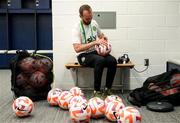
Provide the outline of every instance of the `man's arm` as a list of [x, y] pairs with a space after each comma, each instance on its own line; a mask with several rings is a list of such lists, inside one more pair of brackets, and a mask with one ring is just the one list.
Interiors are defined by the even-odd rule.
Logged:
[[77, 53], [87, 50], [92, 47], [96, 45], [97, 43], [98, 42], [94, 41], [87, 44], [83, 44], [75, 43], [73, 45], [74, 49], [76, 52]]
[[88, 50], [90, 48], [96, 45], [97, 44], [99, 43], [96, 41], [91, 42], [86, 44], [81, 44], [81, 40], [82, 40], [80, 37], [80, 31], [77, 27], [72, 30], [72, 34], [73, 46], [76, 53], [77, 53]]

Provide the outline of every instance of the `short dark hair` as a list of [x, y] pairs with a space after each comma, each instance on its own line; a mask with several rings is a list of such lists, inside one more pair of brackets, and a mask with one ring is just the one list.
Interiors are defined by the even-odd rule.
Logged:
[[79, 9], [79, 13], [81, 17], [83, 15], [83, 11], [87, 10], [88, 11], [92, 10], [91, 9], [91, 7], [89, 5], [86, 4], [82, 5]]

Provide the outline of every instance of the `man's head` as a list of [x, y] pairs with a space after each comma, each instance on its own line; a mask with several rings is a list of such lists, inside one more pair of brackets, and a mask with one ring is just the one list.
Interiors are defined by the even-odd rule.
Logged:
[[79, 9], [80, 18], [81, 18], [84, 24], [89, 25], [91, 22], [93, 16], [91, 7], [88, 5], [82, 5]]

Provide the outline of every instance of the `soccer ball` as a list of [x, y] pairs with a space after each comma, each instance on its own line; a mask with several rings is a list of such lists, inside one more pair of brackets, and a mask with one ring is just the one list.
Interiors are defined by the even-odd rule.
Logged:
[[69, 110], [70, 116], [72, 121], [76, 123], [83, 123], [91, 121], [90, 120], [91, 114], [91, 110], [87, 103], [76, 103], [76, 104], [72, 106]]
[[43, 73], [47, 73], [52, 69], [53, 65], [51, 61], [47, 58], [41, 58], [37, 60], [36, 61], [36, 66], [38, 70], [39, 71]]
[[36, 71], [36, 60], [34, 58], [30, 57], [27, 57], [23, 59], [18, 63], [19, 68], [25, 73], [32, 73]]
[[109, 103], [113, 101], [116, 101], [123, 102], [122, 98], [118, 97], [120, 96], [115, 95], [111, 95], [105, 98], [107, 99], [104, 100], [105, 104], [105, 106]]
[[46, 86], [46, 84], [48, 81], [45, 74], [39, 71], [34, 72], [31, 76], [30, 79], [31, 84], [30, 82], [30, 84], [34, 87], [36, 88], [43, 87], [45, 84]]
[[71, 92], [73, 96], [84, 96], [84, 95], [81, 90], [81, 89], [77, 87], [74, 87], [70, 89], [70, 93]]
[[126, 106], [121, 102], [117, 101], [113, 101], [109, 103], [109, 105], [108, 103], [106, 107], [105, 114], [106, 118], [111, 121], [117, 121], [117, 117], [119, 116], [120, 109], [121, 110]]
[[171, 80], [170, 79], [170, 84], [174, 87], [179, 86], [180, 84], [180, 74], [176, 74], [174, 75], [173, 76]]
[[68, 109], [68, 106], [70, 101], [73, 96], [69, 91], [63, 91], [58, 98], [58, 104], [60, 108], [64, 109]]
[[120, 111], [119, 116], [120, 116], [117, 121], [119, 122], [117, 123], [141, 123], [142, 118], [140, 113], [136, 108], [129, 106], [127, 107], [126, 107], [121, 110]]
[[71, 109], [69, 108], [77, 103], [88, 103], [88, 102], [84, 96], [75, 96], [73, 97], [72, 97], [69, 103], [68, 108]]
[[91, 109], [91, 117], [94, 118], [99, 118], [104, 116], [105, 110], [105, 105], [103, 100], [97, 97], [93, 97], [95, 98], [91, 98], [89, 101], [89, 103], [88, 103]]
[[96, 44], [95, 48], [98, 54], [102, 56], [106, 56], [108, 52], [109, 53], [111, 50], [111, 45], [112, 44], [108, 43], [108, 46], [102, 45], [102, 44], [97, 46]]
[[14, 100], [13, 104], [12, 105], [13, 111], [15, 112], [16, 116], [20, 117], [24, 117], [30, 115], [31, 111], [32, 113], [33, 107], [33, 103], [31, 99], [27, 97], [23, 96], [20, 97]]
[[16, 83], [18, 87], [22, 87], [23, 88], [27, 87], [28, 83], [28, 78], [25, 74], [21, 73], [17, 75], [16, 79]]
[[54, 106], [58, 105], [58, 98], [62, 92], [62, 90], [58, 88], [57, 88], [50, 90], [48, 93], [47, 99], [48, 103], [52, 106]]

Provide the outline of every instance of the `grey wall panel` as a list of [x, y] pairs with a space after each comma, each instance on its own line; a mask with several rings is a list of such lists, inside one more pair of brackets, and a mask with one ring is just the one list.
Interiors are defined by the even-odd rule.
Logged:
[[93, 12], [93, 19], [96, 20], [99, 25], [101, 29], [116, 29], [116, 12], [100, 12], [102, 11], [96, 12], [97, 11]]

